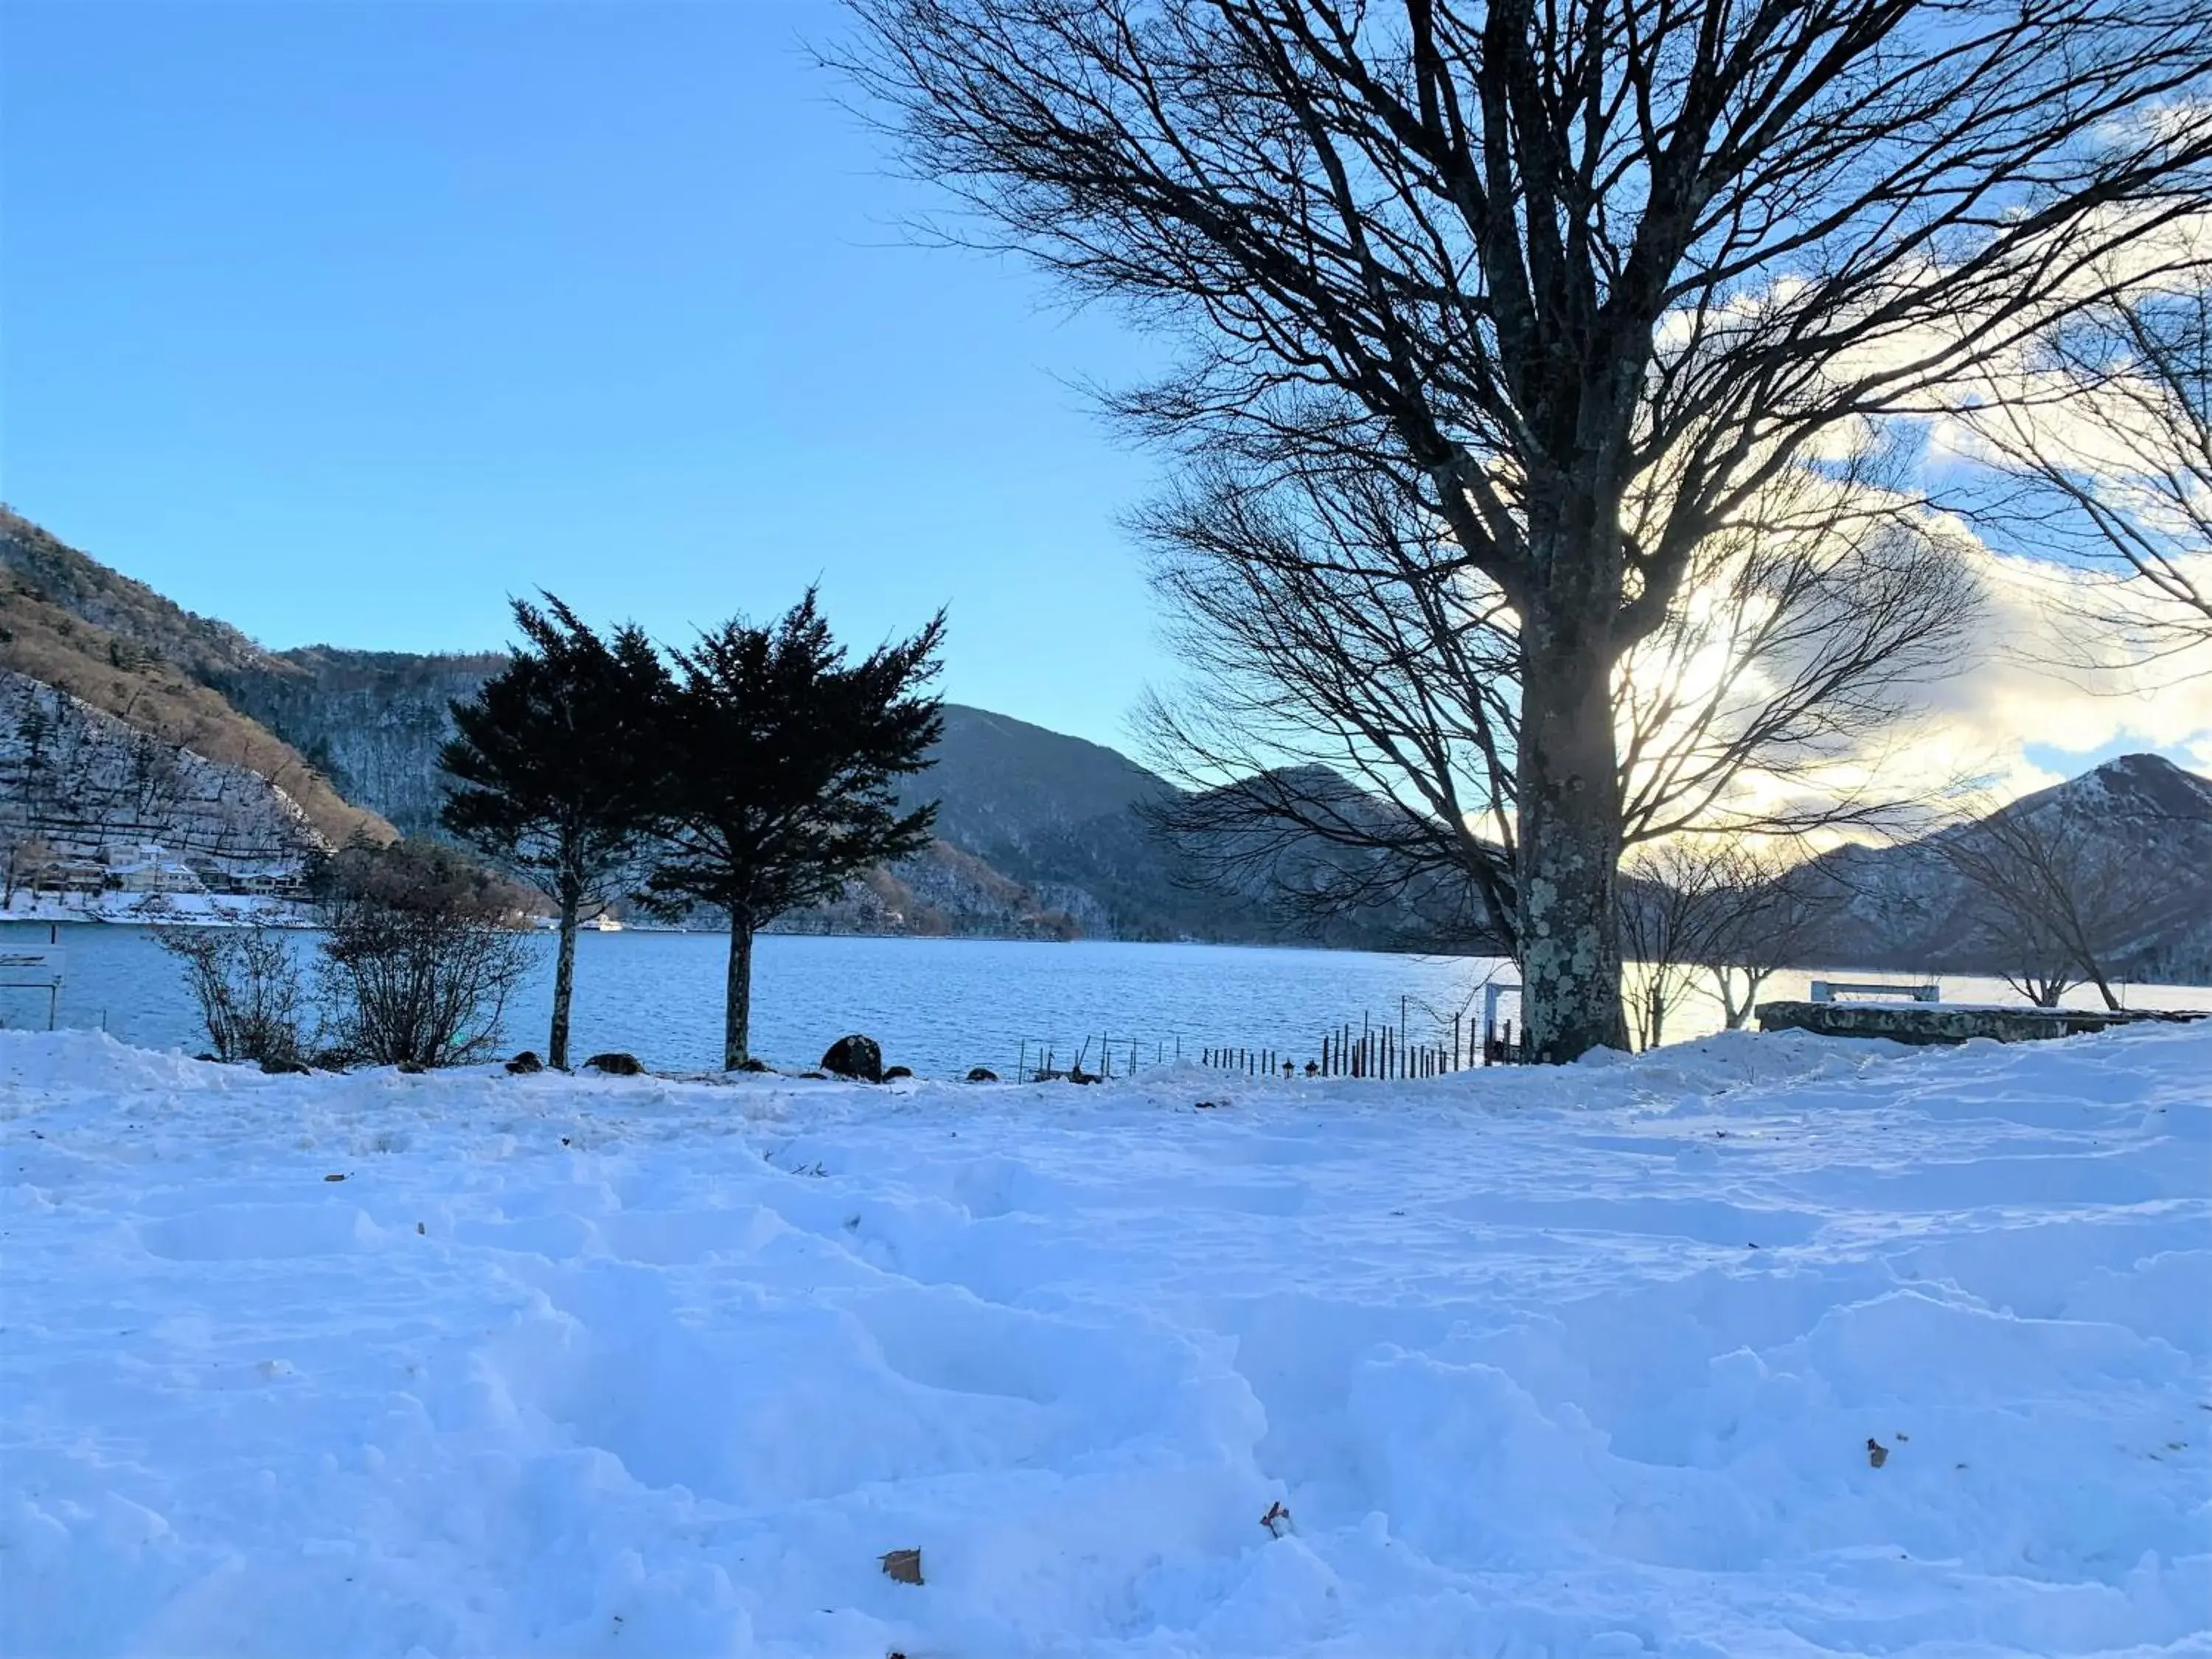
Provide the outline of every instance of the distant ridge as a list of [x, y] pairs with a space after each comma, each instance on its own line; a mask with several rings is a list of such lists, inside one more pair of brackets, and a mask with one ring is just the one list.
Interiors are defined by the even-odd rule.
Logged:
[[235, 629], [185, 611], [144, 585], [112, 571], [6, 508], [0, 507], [0, 665], [63, 691], [137, 729], [218, 763], [251, 769], [282, 789], [319, 835], [336, 846], [357, 834], [387, 842], [397, 833], [385, 817], [344, 795], [341, 787], [281, 733], [239, 708], [220, 688], [227, 678], [293, 672]]
[[[2139, 872], [2151, 901], [2113, 952], [2114, 965], [2132, 978], [2194, 984], [2212, 979], [2212, 781], [2154, 754], [2136, 753], [2114, 758], [2073, 779], [2022, 797], [1991, 814], [1996, 819], [2027, 819], [2077, 828], [2107, 845]], [[1891, 848], [1849, 847], [1825, 855], [1814, 866], [1832, 876], [1845, 898], [1824, 944], [1828, 961], [1939, 972], [1985, 972], [1997, 969], [1980, 940], [1979, 915], [1986, 902], [1942, 856], [1945, 841], [1974, 831], [1970, 824], [1952, 826], [1921, 841]]]
[[[220, 758], [276, 775], [327, 838], [341, 842], [349, 832], [434, 834], [443, 790], [435, 756], [451, 731], [449, 704], [466, 698], [507, 660], [501, 653], [429, 654], [312, 647], [270, 652], [228, 623], [197, 615], [15, 514], [0, 508], [0, 572], [9, 579], [5, 624], [16, 634], [0, 663], [64, 688], [168, 741], [216, 740]], [[1268, 940], [1290, 936], [1264, 901], [1189, 892], [1179, 884], [1174, 855], [1149, 833], [1138, 809], [1170, 787], [1116, 750], [983, 709], [947, 704], [945, 738], [920, 797], [941, 799], [939, 846], [905, 869], [883, 872], [846, 902], [792, 925], [880, 930]], [[190, 719], [162, 712], [179, 701], [191, 704]], [[118, 655], [133, 666], [108, 672]], [[35, 611], [38, 626], [16, 625]]]
[[[433, 833], [442, 791], [435, 756], [451, 729], [448, 709], [505, 662], [501, 653], [429, 654], [311, 647], [271, 653], [225, 623], [194, 614], [0, 507], [0, 665], [57, 686], [155, 736], [271, 779], [325, 838]], [[1146, 811], [1176, 796], [1172, 785], [1115, 750], [993, 711], [949, 702], [936, 762], [912, 797], [940, 800], [938, 845], [907, 866], [876, 873], [837, 904], [792, 920], [795, 928], [1325, 944], [1370, 948], [1480, 949], [1403, 909], [1336, 918], [1308, 933], [1257, 880], [1231, 893], [1199, 884], [1194, 861], [1154, 834]], [[2002, 809], [2006, 813], [2060, 813], [2115, 839], [2163, 889], [2165, 901], [2121, 956], [2135, 976], [2186, 980], [2212, 976], [2212, 782], [2152, 754], [2124, 756]], [[1815, 954], [1829, 964], [1985, 973], [1996, 966], [1977, 950], [1976, 897], [1929, 843], [1890, 848], [1846, 847], [1816, 861], [1849, 896]]]

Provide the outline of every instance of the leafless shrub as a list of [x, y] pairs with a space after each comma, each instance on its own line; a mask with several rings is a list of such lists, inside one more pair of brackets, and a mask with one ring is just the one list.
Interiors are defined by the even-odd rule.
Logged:
[[366, 1063], [434, 1066], [465, 1064], [488, 1057], [500, 1042], [504, 1006], [529, 966], [530, 955], [512, 890], [445, 849], [401, 842], [388, 848], [349, 848], [332, 860], [319, 977], [337, 1050]]
[[165, 926], [154, 930], [158, 945], [181, 963], [187, 985], [198, 1006], [214, 1055], [223, 1061], [250, 1061], [272, 1066], [299, 1064], [305, 1046], [302, 1026], [309, 1007], [303, 972], [285, 929], [257, 924], [239, 927]]

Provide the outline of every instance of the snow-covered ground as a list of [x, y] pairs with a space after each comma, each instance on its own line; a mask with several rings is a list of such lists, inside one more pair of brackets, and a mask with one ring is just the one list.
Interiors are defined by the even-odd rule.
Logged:
[[[73, 1036], [0, 1035], [6, 1203], [0, 1346], [0, 1650], [10, 1654], [848, 1656], [1780, 1656], [2212, 1653], [2212, 1024], [2027, 1046], [1913, 1053], [1797, 1036], [1735, 1037], [1555, 1073], [1492, 1070], [1425, 1084], [1252, 1085], [1182, 1067], [1097, 1089], [445, 1075], [269, 1078]], [[922, 1583], [895, 1583], [878, 1558], [918, 1548]]]
[[299, 901], [260, 895], [104, 891], [100, 893], [42, 893], [18, 890], [0, 905], [0, 921], [61, 923], [99, 922], [144, 925], [189, 924], [213, 926], [240, 926], [258, 921], [277, 926], [311, 927], [315, 920], [311, 910]]

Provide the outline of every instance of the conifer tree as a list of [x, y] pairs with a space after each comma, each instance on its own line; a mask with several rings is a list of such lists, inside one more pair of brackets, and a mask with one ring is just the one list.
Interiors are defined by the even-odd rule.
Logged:
[[626, 625], [604, 638], [550, 594], [544, 610], [518, 599], [513, 610], [525, 644], [471, 701], [453, 705], [458, 735], [442, 750], [440, 764], [459, 782], [441, 813], [444, 827], [540, 889], [556, 908], [558, 939], [548, 1060], [556, 1068], [567, 1066], [576, 934], [584, 911], [608, 904], [635, 884], [638, 854], [653, 816], [652, 732], [665, 710], [671, 678], [654, 646], [639, 629]]
[[724, 1066], [737, 1070], [750, 1058], [750, 954], [757, 931], [789, 910], [836, 897], [849, 879], [874, 865], [906, 856], [927, 844], [937, 806], [900, 811], [896, 781], [925, 770], [942, 725], [938, 698], [920, 690], [937, 672], [945, 619], [941, 612], [908, 640], [884, 645], [854, 665], [834, 641], [811, 590], [772, 627], [733, 619], [677, 653], [671, 710], [660, 730], [659, 793], [672, 830], [649, 887], [671, 908], [697, 902], [724, 910], [730, 924]]

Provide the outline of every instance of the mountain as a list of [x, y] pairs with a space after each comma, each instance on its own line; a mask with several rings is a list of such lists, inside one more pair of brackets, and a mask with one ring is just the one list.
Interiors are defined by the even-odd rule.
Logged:
[[434, 834], [446, 790], [436, 757], [453, 731], [449, 706], [469, 697], [507, 661], [502, 653], [425, 654], [352, 650], [319, 645], [270, 654], [266, 661], [219, 676], [213, 682], [238, 708], [289, 738], [348, 799], [368, 805], [408, 835]]
[[[223, 623], [195, 615], [0, 507], [0, 666], [60, 690], [131, 729], [270, 783], [321, 843], [434, 832], [443, 788], [435, 756], [451, 731], [450, 709], [505, 662], [498, 653], [433, 655], [312, 647], [272, 653]], [[1285, 915], [1264, 872], [1247, 872], [1224, 891], [1202, 883], [1212, 847], [1170, 844], [1154, 831], [1152, 809], [1191, 798], [1115, 750], [980, 708], [949, 703], [933, 769], [915, 782], [910, 799], [940, 801], [935, 845], [894, 870], [875, 872], [836, 904], [788, 920], [794, 929], [1309, 942], [1387, 950], [1465, 941], [1468, 926], [1438, 894], [1400, 896], [1310, 928]], [[2007, 806], [1997, 816], [2093, 836], [2145, 873], [2152, 899], [2132, 908], [2121, 965], [2136, 977], [2212, 980], [2212, 783], [2154, 756], [2136, 754]], [[1840, 848], [1814, 863], [1842, 900], [1815, 956], [1830, 963], [1956, 972], [1998, 969], [1985, 938], [1986, 902], [1942, 854], [1963, 825], [1912, 846]], [[1349, 855], [1317, 845], [1290, 849], [1277, 868], [1297, 880], [1324, 881]], [[1332, 775], [1314, 787], [1351, 791]]]
[[0, 507], [0, 666], [56, 689], [136, 730], [216, 763], [255, 772], [284, 791], [319, 837], [336, 846], [358, 834], [388, 842], [396, 833], [391, 823], [348, 795], [270, 725], [241, 710], [220, 688], [233, 678], [284, 675], [293, 671], [233, 629], [184, 611], [143, 584], [118, 574]]
[[1034, 889], [1044, 902], [1071, 915], [1088, 935], [1133, 939], [1204, 938], [1241, 942], [1273, 941], [1291, 934], [1262, 896], [1227, 896], [1190, 886], [1190, 861], [1157, 834], [1146, 811], [1176, 794], [1173, 786], [1110, 748], [979, 708], [949, 702], [932, 768], [910, 786], [911, 800], [939, 800], [938, 833], [945, 841]]
[[122, 574], [65, 544], [3, 505], [0, 505], [0, 570], [13, 578], [11, 587], [157, 656], [168, 665], [204, 684], [240, 671], [263, 667], [274, 660], [270, 654], [234, 628], [185, 610], [144, 584]]
[[2117, 757], [2080, 776], [2013, 801], [1984, 821], [1951, 826], [1918, 842], [1890, 848], [1847, 847], [1823, 855], [1813, 868], [1830, 879], [1840, 902], [1822, 943], [1822, 955], [1832, 962], [1930, 971], [1992, 973], [2019, 965], [1997, 960], [1990, 944], [1991, 901], [1956, 867], [1952, 853], [1961, 842], [1978, 838], [2002, 854], [2006, 842], [2083, 848], [2091, 861], [2121, 875], [2128, 900], [2114, 923], [2121, 937], [2112, 953], [2117, 969], [2133, 978], [2185, 983], [2212, 981], [2212, 781], [2154, 754]]
[[[331, 849], [292, 797], [261, 774], [164, 741], [56, 687], [13, 670], [0, 669], [0, 896], [24, 887], [98, 891], [112, 870], [120, 882], [179, 883], [228, 891], [276, 890], [296, 882], [312, 856]], [[159, 858], [148, 854], [150, 842], [165, 849]]]
[[[452, 730], [450, 704], [466, 698], [506, 660], [499, 653], [432, 655], [314, 647], [270, 652], [229, 625], [189, 611], [3, 507], [0, 511], [0, 665], [65, 690], [137, 730], [280, 783], [325, 841], [339, 845], [351, 835], [434, 834], [444, 787], [435, 757]], [[915, 860], [869, 878], [838, 905], [792, 920], [791, 926], [945, 932], [1267, 940], [1288, 933], [1262, 898], [1186, 891], [1176, 855], [1152, 833], [1142, 809], [1172, 792], [1164, 781], [1113, 750], [981, 709], [948, 704], [944, 738], [916, 797], [941, 801], [938, 842]]]

